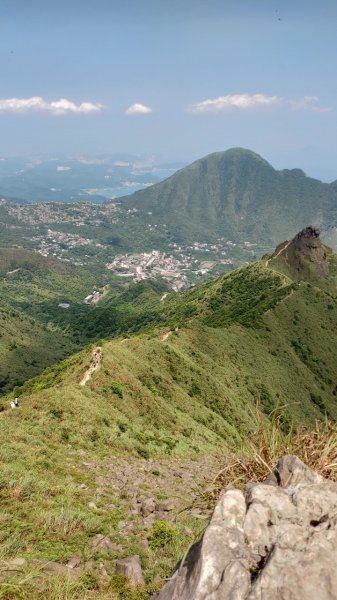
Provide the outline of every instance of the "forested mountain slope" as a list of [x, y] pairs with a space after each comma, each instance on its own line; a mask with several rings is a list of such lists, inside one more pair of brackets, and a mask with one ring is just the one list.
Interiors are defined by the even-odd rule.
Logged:
[[142, 219], [146, 222], [166, 224], [168, 232], [180, 242], [192, 242], [198, 239], [210, 241], [222, 237], [230, 240], [255, 242], [275, 245], [279, 240], [291, 237], [308, 223], [325, 228], [337, 224], [337, 193], [335, 187], [306, 176], [301, 169], [276, 171], [268, 162], [252, 151], [240, 148], [233, 148], [226, 151], [211, 154], [182, 169], [164, 181], [123, 199], [124, 205], [139, 211], [135, 218]]

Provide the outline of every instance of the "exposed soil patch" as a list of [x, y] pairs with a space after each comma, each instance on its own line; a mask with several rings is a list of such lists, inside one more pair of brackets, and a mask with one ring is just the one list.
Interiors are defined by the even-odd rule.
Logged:
[[93, 373], [94, 372], [100, 368], [102, 357], [102, 351], [100, 347], [95, 347], [93, 350], [92, 356], [92, 360], [90, 366], [84, 375], [80, 382], [80, 385], [83, 386], [90, 380]]

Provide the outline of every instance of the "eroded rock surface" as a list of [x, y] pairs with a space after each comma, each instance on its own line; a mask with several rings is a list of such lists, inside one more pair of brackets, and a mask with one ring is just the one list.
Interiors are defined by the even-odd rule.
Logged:
[[329, 261], [328, 257], [332, 250], [323, 244], [319, 238], [320, 233], [317, 228], [310, 226], [301, 231], [291, 240], [283, 243], [278, 246], [270, 259], [268, 259], [266, 264], [268, 265], [272, 259], [280, 259], [284, 261], [294, 274], [300, 279], [311, 279], [313, 276], [319, 278], [328, 275], [329, 269]]
[[130, 585], [134, 587], [143, 586], [145, 585], [145, 583], [139, 557], [138, 555], [134, 555], [123, 559], [118, 560], [116, 564], [116, 573], [125, 577], [126, 577]]
[[229, 489], [223, 493], [215, 509], [211, 520], [201, 540], [191, 548], [171, 579], [157, 596], [157, 600], [316, 600], [337, 600], [337, 484], [323, 478], [310, 469], [294, 456], [285, 456], [279, 462], [273, 473], [262, 483], [247, 485], [244, 491]]

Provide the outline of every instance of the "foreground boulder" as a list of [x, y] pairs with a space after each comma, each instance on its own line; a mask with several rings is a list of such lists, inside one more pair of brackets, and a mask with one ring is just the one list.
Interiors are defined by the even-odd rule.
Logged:
[[116, 574], [124, 576], [128, 581], [130, 586], [134, 587], [143, 586], [145, 585], [145, 582], [141, 566], [139, 556], [135, 555], [122, 559], [118, 560], [116, 564]]
[[190, 549], [171, 579], [157, 596], [157, 600], [312, 600], [326, 600], [337, 599], [337, 484], [323, 478], [307, 467], [296, 456], [285, 456], [278, 463], [273, 473], [262, 483], [248, 484], [243, 492], [235, 489], [227, 489], [222, 495], [215, 509], [210, 523], [201, 540]]

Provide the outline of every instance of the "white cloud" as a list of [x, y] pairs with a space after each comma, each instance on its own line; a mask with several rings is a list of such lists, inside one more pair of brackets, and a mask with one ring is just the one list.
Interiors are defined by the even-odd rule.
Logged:
[[257, 107], [274, 105], [280, 102], [281, 98], [277, 96], [270, 96], [263, 94], [236, 94], [232, 95], [228, 94], [214, 99], [208, 99], [189, 107], [188, 111], [197, 114], [207, 112], [217, 112], [233, 108], [244, 109], [255, 108]]
[[63, 172], [71, 170], [71, 167], [67, 166], [57, 166], [57, 171], [59, 172]]
[[314, 106], [316, 107], [312, 107], [312, 111], [318, 113], [323, 113], [332, 111], [334, 109], [331, 107], [320, 107]]
[[132, 104], [125, 112], [125, 115], [130, 116], [137, 115], [141, 115], [148, 114], [152, 112], [152, 108], [145, 105], [138, 103], [134, 103], [136, 104]]
[[297, 101], [291, 101], [290, 103], [292, 111], [297, 111], [302, 109], [306, 109], [318, 113], [330, 112], [332, 109], [332, 107], [321, 107], [314, 105], [312, 105], [320, 99], [316, 96], [304, 96], [303, 98]]
[[303, 98], [297, 101], [292, 101], [290, 102], [292, 110], [295, 111], [310, 107], [312, 108], [312, 103], [317, 101], [319, 97], [315, 96], [304, 96]]
[[270, 96], [263, 94], [229, 94], [212, 99], [208, 99], [190, 106], [187, 110], [192, 113], [197, 114], [212, 112], [219, 112], [231, 109], [248, 109], [271, 106], [279, 105], [287, 107], [294, 111], [298, 111], [303, 109], [318, 113], [330, 112], [333, 107], [320, 107], [315, 104], [320, 99], [316, 96], [305, 96], [297, 100], [292, 100], [276, 96]]
[[53, 101], [47, 101], [38, 96], [35, 96], [30, 98], [20, 98], [0, 99], [0, 112], [8, 111], [21, 113], [31, 111], [40, 111], [49, 113], [57, 116], [69, 114], [87, 114], [101, 111], [104, 107], [102, 104], [89, 102], [84, 102], [77, 104], [69, 100], [63, 98]]

